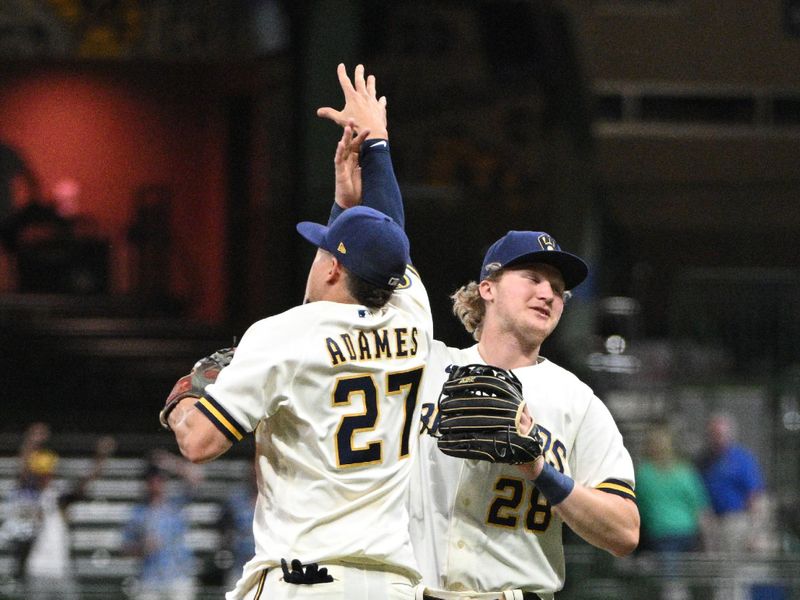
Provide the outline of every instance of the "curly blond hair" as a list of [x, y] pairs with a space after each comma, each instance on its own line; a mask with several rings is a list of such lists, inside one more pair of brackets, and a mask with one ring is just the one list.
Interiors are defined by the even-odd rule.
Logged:
[[[479, 287], [479, 282], [472, 281], [456, 290], [450, 297], [453, 303], [452, 310], [454, 315], [461, 321], [467, 332], [471, 333], [475, 340], [479, 342], [482, 332], [483, 320], [485, 316], [485, 302], [480, 294]], [[485, 278], [489, 280], [495, 280], [499, 278], [500, 269], [496, 268]]]

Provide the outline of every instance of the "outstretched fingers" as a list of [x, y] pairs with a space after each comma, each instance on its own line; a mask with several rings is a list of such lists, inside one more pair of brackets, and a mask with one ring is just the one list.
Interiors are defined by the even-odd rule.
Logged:
[[331, 107], [319, 107], [316, 112], [317, 116], [323, 118], [331, 120], [340, 125], [343, 125], [346, 119], [343, 112], [337, 110]]
[[[340, 85], [345, 97], [345, 106], [347, 105], [348, 99], [353, 97], [357, 93], [347, 73], [345, 65], [342, 62], [337, 67], [337, 75]], [[347, 122], [347, 116], [344, 111], [337, 110], [331, 107], [319, 107], [316, 112], [317, 116], [323, 118], [333, 121], [339, 125], [344, 126]], [[363, 78], [363, 67], [362, 69], [362, 80]]]
[[349, 155], [349, 149], [348, 142], [352, 137], [352, 128], [347, 124], [343, 129], [342, 137], [338, 141], [334, 158], [334, 164], [338, 166], [347, 160]]
[[363, 129], [352, 139], [351, 144], [356, 151], [360, 150], [360, 145], [364, 142], [371, 132], [369, 129]]
[[348, 75], [344, 64], [340, 63], [337, 67], [337, 74], [345, 99], [345, 105], [340, 111], [328, 106], [316, 109], [317, 116], [330, 120], [343, 127], [350, 121], [354, 133], [358, 132], [360, 140], [356, 146], [365, 138], [360, 135], [365, 130], [370, 130], [376, 137], [387, 138], [386, 100], [385, 96], [378, 98], [376, 88], [376, 79], [374, 75], [370, 75], [365, 78], [365, 69], [362, 63], [355, 67], [352, 82]]
[[[370, 133], [369, 129], [363, 129], [356, 134], [353, 120], [349, 119], [343, 130], [342, 135], [338, 143], [334, 159], [334, 163], [338, 165], [346, 161], [357, 158], [353, 155], [357, 155], [360, 150], [361, 145]], [[357, 163], [353, 166], [357, 167]]]
[[354, 71], [354, 75], [355, 91], [358, 93], [365, 93], [368, 91], [364, 76], [364, 68], [363, 64], [357, 64]]
[[[346, 67], [342, 62], [337, 67], [337, 75], [342, 89], [346, 97], [350, 94], [356, 93], [356, 89], [347, 74]], [[363, 66], [359, 64], [356, 68], [356, 74], [358, 73], [358, 68], [361, 67], [361, 78], [363, 83]], [[356, 76], [356, 81], [358, 80], [357, 75]]]

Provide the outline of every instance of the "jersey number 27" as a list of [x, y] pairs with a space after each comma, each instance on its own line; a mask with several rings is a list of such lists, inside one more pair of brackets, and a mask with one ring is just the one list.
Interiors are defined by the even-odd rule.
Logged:
[[[335, 446], [337, 462], [340, 467], [349, 467], [381, 462], [383, 441], [378, 439], [369, 442], [363, 447], [353, 448], [353, 438], [356, 433], [375, 429], [380, 412], [378, 387], [370, 374], [337, 379], [333, 394], [333, 406], [343, 406], [350, 405], [354, 396], [363, 397], [364, 408], [363, 412], [346, 414], [342, 417], [335, 435]], [[404, 394], [404, 413], [398, 458], [408, 457], [410, 450], [410, 438], [420, 384], [424, 367], [420, 367], [415, 369], [387, 374], [385, 396]]]

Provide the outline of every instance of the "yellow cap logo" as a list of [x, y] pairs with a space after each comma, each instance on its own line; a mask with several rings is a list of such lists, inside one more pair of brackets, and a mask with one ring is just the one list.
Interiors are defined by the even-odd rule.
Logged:
[[343, 243], [344, 242], [340, 242], [337, 248], [338, 252], [342, 254], [346, 254], [347, 252], [346, 248]]

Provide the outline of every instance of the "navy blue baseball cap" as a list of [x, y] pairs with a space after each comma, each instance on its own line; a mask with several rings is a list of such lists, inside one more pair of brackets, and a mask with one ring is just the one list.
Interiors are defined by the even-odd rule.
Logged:
[[344, 211], [328, 226], [306, 221], [296, 225], [297, 230], [305, 239], [335, 256], [347, 270], [370, 283], [388, 289], [393, 289], [402, 281], [409, 258], [409, 241], [403, 229], [390, 217], [374, 209], [364, 206], [357, 206]]
[[564, 280], [566, 289], [572, 289], [581, 283], [588, 275], [588, 266], [582, 259], [572, 254], [562, 251], [555, 239], [546, 232], [536, 231], [509, 231], [489, 248], [484, 258], [479, 281], [486, 279], [490, 274], [498, 269], [508, 267], [516, 264], [533, 262], [549, 264], [558, 269], [561, 273]]

